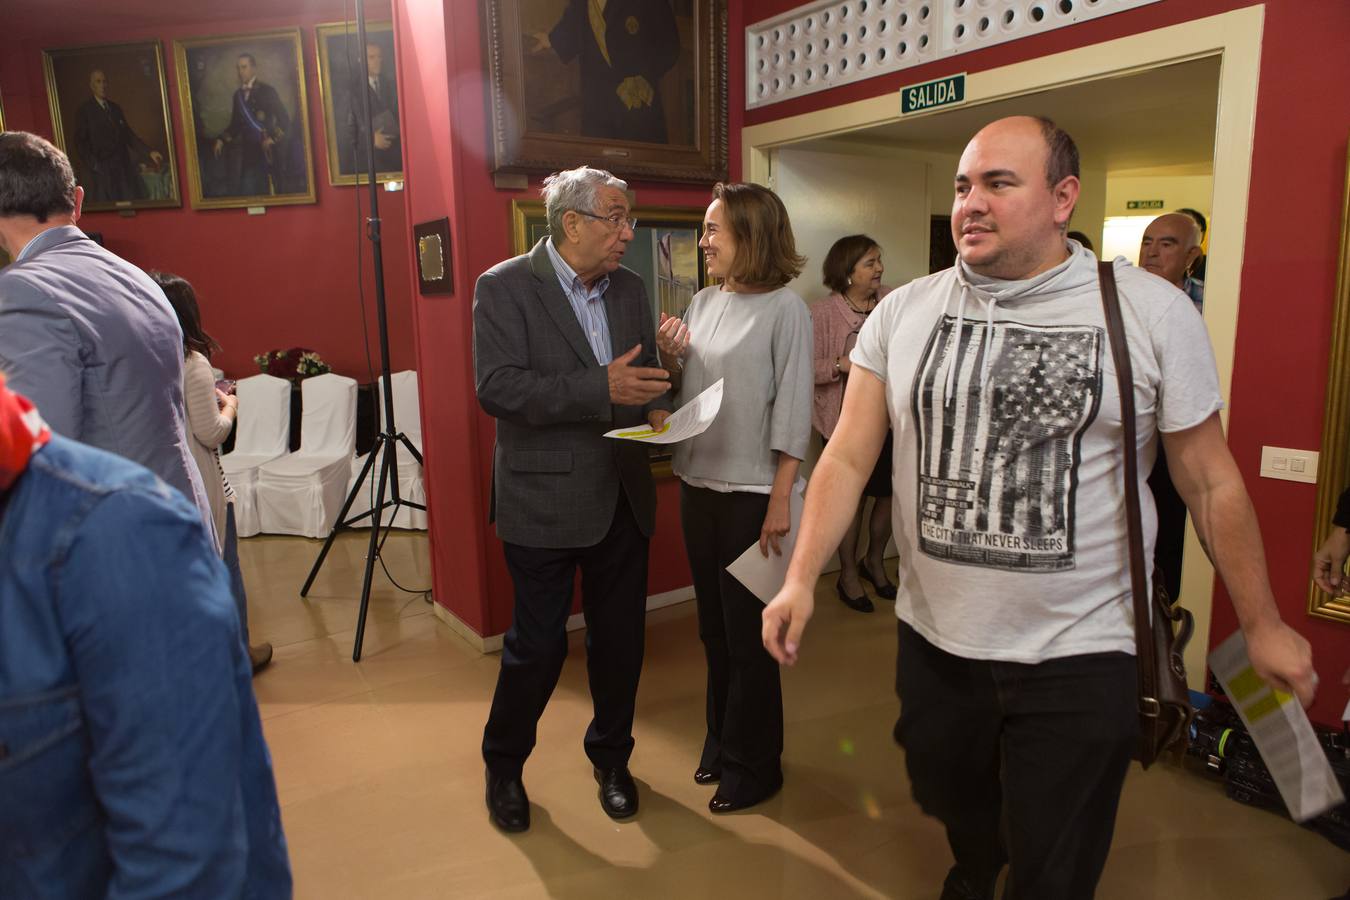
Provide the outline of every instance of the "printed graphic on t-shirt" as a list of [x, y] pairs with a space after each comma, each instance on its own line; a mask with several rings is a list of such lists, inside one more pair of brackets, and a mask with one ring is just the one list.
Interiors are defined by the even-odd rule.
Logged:
[[[928, 556], [955, 563], [1028, 572], [1062, 571], [1075, 568], [1074, 505], [1082, 436], [1097, 414], [1101, 392], [1102, 328], [1087, 326], [1039, 326], [997, 321], [986, 348], [986, 323], [965, 320], [957, 334], [955, 317], [941, 317], [926, 347], [912, 394], [914, 416], [920, 430], [918, 472], [919, 549]], [[949, 367], [957, 366], [955, 385], [948, 396]], [[990, 359], [987, 382], [984, 375], [986, 351]]]

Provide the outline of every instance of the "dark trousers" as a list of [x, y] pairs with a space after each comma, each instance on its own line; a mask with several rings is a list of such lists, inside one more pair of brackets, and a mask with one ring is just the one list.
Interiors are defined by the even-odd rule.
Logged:
[[515, 586], [514, 620], [504, 639], [501, 667], [482, 746], [488, 769], [498, 776], [518, 776], [536, 741], [536, 725], [557, 683], [568, 649], [566, 622], [570, 612], [576, 571], [581, 570], [588, 675], [594, 714], [584, 739], [586, 753], [594, 765], [603, 769], [626, 766], [633, 748], [632, 725], [643, 653], [649, 541], [639, 527], [622, 490], [609, 532], [597, 545], [580, 548], [547, 549], [505, 544], [505, 558]]
[[724, 569], [759, 538], [770, 498], [766, 495], [739, 492], [725, 493], [681, 484], [681, 521], [695, 588], [700, 637], [704, 646], [708, 669], [706, 709], [707, 733], [700, 766], [722, 772], [718, 793], [734, 801], [754, 802], [777, 789], [782, 782], [783, 717], [779, 667], [762, 645], [761, 631], [763, 603]]
[[995, 880], [1006, 861], [1011, 867], [1005, 898], [1046, 900], [1091, 898], [1108, 854], [1120, 792], [1137, 738], [1135, 657], [1119, 652], [1060, 658], [1033, 665], [965, 659], [939, 650], [902, 621], [899, 625], [897, 683], [902, 711], [894, 733], [904, 750], [915, 799], [925, 812], [943, 822], [956, 862], [943, 897], [992, 897]]

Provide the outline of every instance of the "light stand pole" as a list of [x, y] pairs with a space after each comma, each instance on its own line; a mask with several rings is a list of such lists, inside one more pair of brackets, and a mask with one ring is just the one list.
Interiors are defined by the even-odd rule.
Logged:
[[[358, 478], [349, 493], [299, 595], [306, 596], [337, 535], [365, 517], [371, 516], [369, 549], [367, 554], [352, 659], [360, 661], [374, 566], [382, 546], [381, 530], [390, 528], [400, 506], [425, 511], [425, 506], [400, 497], [397, 464], [397, 445], [402, 444], [421, 466], [422, 455], [405, 434], [398, 431], [395, 420], [390, 363], [377, 174], [369, 82], [370, 78], [364, 6], [364, 0], [355, 0], [362, 78], [361, 88], [363, 120], [366, 126], [367, 175], [370, 194], [370, 215], [367, 221], [367, 236], [372, 248], [375, 294], [379, 334], [383, 407], [378, 413], [383, 424]], [[371, 509], [348, 520], [347, 513], [368, 477], [372, 475], [378, 459], [378, 485]], [[389, 527], [382, 524], [384, 509], [392, 507]], [[390, 487], [390, 498], [386, 500], [386, 486]]]

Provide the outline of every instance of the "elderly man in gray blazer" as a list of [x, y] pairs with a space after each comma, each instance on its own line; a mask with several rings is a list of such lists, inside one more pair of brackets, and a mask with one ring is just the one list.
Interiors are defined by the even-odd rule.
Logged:
[[603, 810], [617, 820], [635, 814], [639, 797], [628, 769], [637, 686], [643, 656], [648, 543], [654, 527], [655, 495], [645, 444], [603, 438], [608, 429], [632, 425], [661, 427], [671, 408], [669, 374], [656, 366], [655, 326], [643, 280], [619, 264], [634, 229], [623, 182], [604, 171], [583, 167], [549, 176], [543, 190], [550, 233], [528, 253], [502, 262], [478, 278], [473, 302], [476, 387], [480, 405], [496, 419], [492, 509], [514, 585], [514, 619], [504, 641], [501, 669], [482, 745], [487, 771], [487, 803], [492, 822], [505, 831], [523, 831], [529, 827], [529, 805], [522, 781], [522, 768], [536, 741], [536, 724], [558, 680], [567, 650], [566, 626], [577, 568], [581, 569], [589, 684], [595, 711], [583, 743], [595, 770]]
[[54, 432], [140, 463], [196, 504], [211, 534], [215, 529], [204, 489], [187, 442], [182, 387], [184, 345], [177, 319], [162, 291], [144, 272], [99, 246], [76, 227], [83, 198], [65, 154], [44, 139], [25, 132], [0, 132], [0, 244], [14, 261], [0, 272], [0, 366], [13, 390], [30, 397]]

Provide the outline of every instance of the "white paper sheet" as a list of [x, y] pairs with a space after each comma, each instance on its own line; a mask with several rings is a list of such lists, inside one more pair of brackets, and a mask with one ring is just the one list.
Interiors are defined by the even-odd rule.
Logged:
[[668, 417], [660, 432], [645, 427], [631, 427], [612, 430], [606, 433], [605, 437], [657, 444], [675, 443], [702, 434], [712, 423], [718, 414], [723, 394], [723, 380], [719, 379], [716, 383], [706, 389]]
[[1248, 729], [1294, 820], [1304, 822], [1344, 802], [1345, 798], [1307, 716], [1296, 697], [1274, 690], [1256, 674], [1250, 662], [1244, 637], [1240, 630], [1215, 648], [1209, 656], [1210, 666]]
[[790, 531], [780, 538], [781, 556], [775, 555], [771, 547], [767, 558], [762, 555], [757, 541], [728, 566], [727, 570], [758, 598], [766, 604], [774, 598], [784, 583], [796, 538], [799, 532], [804, 503], [805, 480], [798, 478], [790, 497]]

